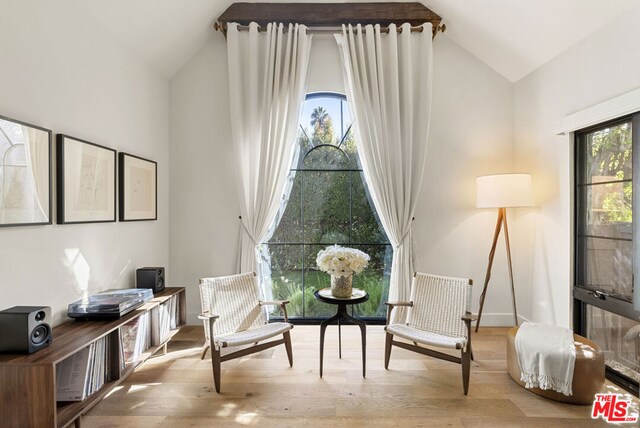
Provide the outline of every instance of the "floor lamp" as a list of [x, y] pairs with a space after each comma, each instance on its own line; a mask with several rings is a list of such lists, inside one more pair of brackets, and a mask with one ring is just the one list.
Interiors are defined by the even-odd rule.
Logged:
[[531, 178], [530, 174], [501, 174], [477, 177], [476, 181], [477, 189], [476, 208], [498, 208], [498, 216], [488, 261], [484, 284], [481, 296], [477, 322], [475, 331], [478, 331], [489, 281], [497, 243], [502, 228], [504, 228], [505, 243], [512, 297], [513, 311], [516, 327], [518, 323], [510, 246], [507, 219], [506, 208], [531, 206], [533, 198], [532, 193]]

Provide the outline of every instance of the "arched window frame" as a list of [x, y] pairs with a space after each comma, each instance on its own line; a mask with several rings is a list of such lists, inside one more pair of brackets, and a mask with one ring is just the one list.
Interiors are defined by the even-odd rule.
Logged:
[[[368, 189], [362, 175], [363, 171], [357, 159], [351, 158], [343, 146], [351, 131], [352, 124], [345, 124], [344, 118], [346, 107], [346, 97], [341, 94], [329, 92], [307, 94], [306, 101], [318, 98], [331, 98], [341, 100], [340, 107], [340, 141], [336, 144], [314, 144], [312, 139], [306, 133], [302, 123], [300, 125], [301, 131], [307, 142], [307, 146], [301, 148], [301, 152], [294, 160], [290, 178], [292, 187], [294, 179], [299, 179], [300, 194], [287, 194], [285, 200], [290, 201], [294, 198], [299, 198], [300, 210], [301, 239], [280, 241], [271, 239], [266, 243], [269, 247], [273, 247], [286, 245], [301, 246], [301, 260], [302, 314], [294, 315], [289, 317], [299, 321], [316, 322], [324, 318], [325, 313], [320, 316], [309, 316], [306, 312], [307, 305], [315, 303], [306, 301], [314, 298], [307, 292], [306, 273], [317, 266], [307, 266], [304, 261], [312, 257], [314, 261], [318, 246], [325, 247], [334, 244], [359, 248], [377, 248], [384, 252], [382, 275], [380, 280], [383, 290], [379, 290], [376, 312], [373, 316], [369, 313], [360, 313], [366, 320], [374, 322], [384, 322], [384, 303], [388, 294], [388, 286], [393, 249], [381, 226], [374, 207], [368, 194]], [[316, 173], [333, 173], [348, 173], [349, 213], [348, 235], [345, 240], [327, 242], [307, 241], [305, 234], [305, 229], [307, 225], [304, 208], [305, 186], [305, 174]], [[354, 219], [353, 215], [354, 191], [354, 177], [362, 181], [369, 205], [381, 232], [380, 239], [376, 239], [369, 242], [354, 242]], [[326, 166], [309, 165], [308, 160], [327, 149], [332, 150], [338, 150], [345, 161], [337, 165]], [[327, 316], [333, 315], [334, 308], [327, 308]], [[270, 255], [265, 261], [271, 265]], [[326, 275], [327, 285], [330, 277]], [[274, 313], [273, 317], [278, 317], [278, 313]], [[311, 247], [313, 251], [306, 252]], [[277, 280], [275, 274], [272, 279]], [[286, 210], [283, 206], [282, 213]]]

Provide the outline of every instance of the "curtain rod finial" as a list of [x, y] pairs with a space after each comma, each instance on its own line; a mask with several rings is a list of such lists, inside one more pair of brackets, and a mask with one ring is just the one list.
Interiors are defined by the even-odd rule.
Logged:
[[438, 26], [437, 31], [444, 33], [446, 30], [447, 29], [446, 24], [443, 23]]
[[220, 21], [216, 21], [213, 26], [215, 31], [218, 31], [222, 33], [226, 40], [227, 34], [227, 28], [225, 23]]

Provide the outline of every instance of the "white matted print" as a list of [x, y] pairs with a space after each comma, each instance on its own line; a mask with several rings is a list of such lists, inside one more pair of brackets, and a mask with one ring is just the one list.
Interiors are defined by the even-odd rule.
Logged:
[[20, 121], [0, 116], [0, 227], [7, 226], [19, 226], [43, 224], [51, 224], [52, 217], [51, 212], [51, 181], [52, 131]]
[[119, 153], [119, 221], [132, 221], [153, 220], [157, 220], [157, 163], [153, 161], [135, 156], [125, 153]]
[[96, 222], [116, 222], [115, 211], [115, 180], [116, 150], [64, 135], [57, 135], [57, 142], [58, 209], [57, 216], [57, 222], [61, 224]]

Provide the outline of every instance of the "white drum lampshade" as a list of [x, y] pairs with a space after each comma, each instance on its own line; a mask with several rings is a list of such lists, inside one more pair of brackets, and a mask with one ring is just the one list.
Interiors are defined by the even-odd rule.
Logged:
[[533, 206], [533, 196], [531, 175], [527, 174], [499, 174], [476, 177], [477, 190], [476, 201], [476, 208], [495, 208], [518, 207]]

